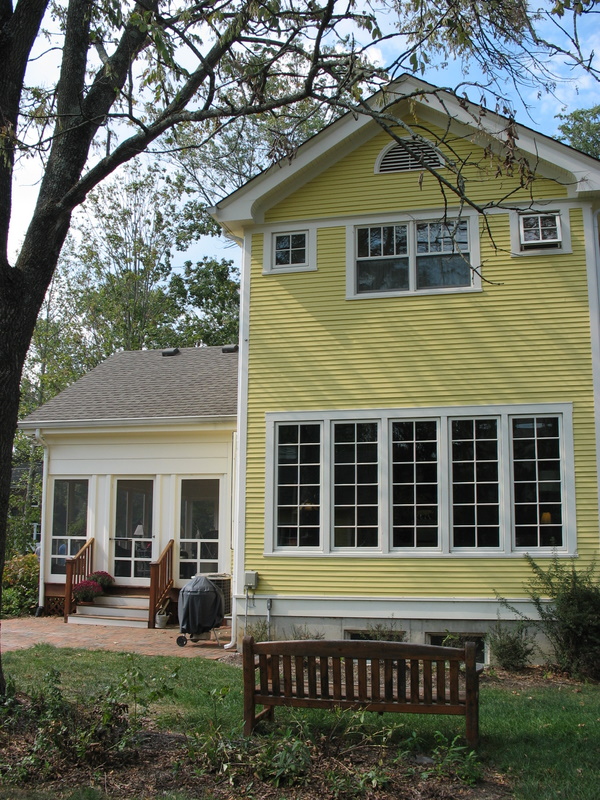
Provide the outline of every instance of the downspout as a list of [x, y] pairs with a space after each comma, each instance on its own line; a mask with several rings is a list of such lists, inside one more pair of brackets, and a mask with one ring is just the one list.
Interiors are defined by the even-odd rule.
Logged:
[[39, 428], [35, 430], [33, 438], [35, 442], [43, 447], [42, 493], [40, 519], [40, 542], [39, 563], [40, 567], [39, 574], [38, 601], [38, 606], [36, 610], [36, 616], [40, 616], [44, 613], [45, 595], [45, 564], [46, 542], [46, 518], [49, 454], [47, 442], [44, 440]]
[[231, 641], [225, 645], [225, 649], [237, 649], [237, 599], [244, 587], [245, 567], [245, 498], [248, 386], [249, 321], [250, 293], [250, 237], [246, 235], [243, 242], [240, 296], [240, 317], [237, 412], [236, 461], [234, 468], [234, 497], [233, 540], [234, 554], [232, 600]]
[[[237, 605], [235, 601], [235, 565], [236, 551], [238, 507], [237, 488], [237, 473], [239, 438], [236, 431], [233, 436], [233, 476], [231, 482], [231, 490], [233, 495], [232, 510], [232, 520], [231, 527], [233, 538], [231, 545], [233, 549], [233, 574], [231, 592], [231, 637], [229, 642], [224, 645], [225, 650], [235, 649], [236, 645], [237, 619]], [[239, 421], [239, 412], [236, 417]]]

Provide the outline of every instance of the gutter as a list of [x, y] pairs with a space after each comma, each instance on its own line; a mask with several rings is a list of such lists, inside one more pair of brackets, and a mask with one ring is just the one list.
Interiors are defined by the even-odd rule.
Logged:
[[30, 421], [24, 420], [18, 423], [19, 430], [39, 431], [41, 427], [61, 430], [67, 428], [103, 428], [127, 425], [139, 427], [144, 426], [166, 426], [170, 428], [175, 426], [188, 425], [228, 423], [237, 419], [237, 414], [194, 417], [153, 417], [131, 418], [72, 419], [62, 420], [49, 419], [45, 420], [41, 419]]

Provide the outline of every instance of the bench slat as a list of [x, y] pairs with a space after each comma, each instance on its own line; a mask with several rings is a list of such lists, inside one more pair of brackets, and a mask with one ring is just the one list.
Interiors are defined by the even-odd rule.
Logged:
[[444, 703], [446, 696], [446, 685], [445, 662], [440, 660], [436, 660], [436, 703]]

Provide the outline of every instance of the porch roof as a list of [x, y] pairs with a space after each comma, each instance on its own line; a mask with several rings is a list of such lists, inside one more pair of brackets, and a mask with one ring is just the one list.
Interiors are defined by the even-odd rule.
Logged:
[[20, 427], [31, 428], [57, 423], [76, 422], [89, 423], [113, 420], [159, 420], [183, 418], [212, 418], [235, 417], [237, 409], [237, 375], [238, 357], [232, 348], [201, 347], [170, 350], [125, 351], [113, 354], [105, 361], [48, 402], [37, 409], [19, 423]]

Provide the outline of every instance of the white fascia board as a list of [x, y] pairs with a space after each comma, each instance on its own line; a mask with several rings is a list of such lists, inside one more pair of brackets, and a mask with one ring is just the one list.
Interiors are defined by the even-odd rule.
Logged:
[[[544, 175], [548, 172], [548, 177], [558, 177], [559, 170], [573, 176], [575, 180], [574, 190], [578, 193], [600, 192], [600, 161], [569, 146], [519, 123], [515, 121], [515, 127], [517, 138], [516, 145], [519, 151], [528, 156], [530, 160], [545, 162], [541, 167]], [[472, 133], [491, 137], [487, 144], [503, 140], [507, 125], [509, 119], [486, 109], [483, 113], [477, 104], [469, 101], [460, 102], [452, 93], [435, 92], [435, 87], [411, 76], [391, 85], [387, 91], [391, 95], [397, 94], [399, 101], [410, 91], [417, 91], [421, 88], [429, 94], [420, 103], [419, 113], [433, 120], [430, 112], [434, 112], [438, 119], [450, 117], [454, 124], [462, 125], [464, 131], [470, 129]]]
[[299, 148], [295, 156], [277, 163], [209, 210], [214, 219], [220, 223], [229, 236], [241, 239], [245, 228], [264, 222], [265, 212], [293, 192], [376, 134], [379, 129], [368, 116], [348, 113]]

